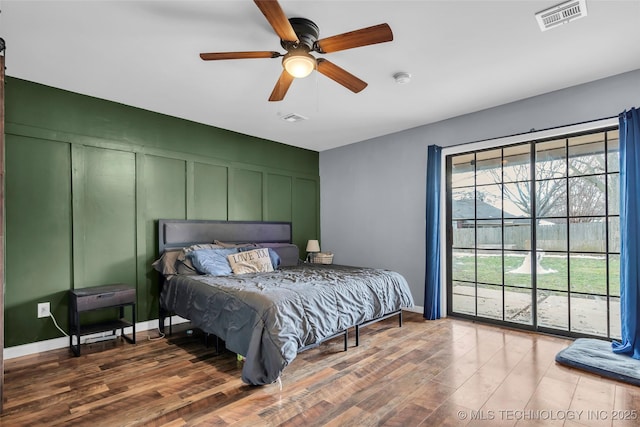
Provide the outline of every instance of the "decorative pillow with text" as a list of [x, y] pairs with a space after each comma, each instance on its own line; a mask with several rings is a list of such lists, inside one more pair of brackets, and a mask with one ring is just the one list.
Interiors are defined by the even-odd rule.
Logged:
[[270, 272], [274, 271], [268, 248], [262, 248], [253, 250], [240, 252], [228, 255], [228, 260], [234, 274], [241, 274], [259, 272]]

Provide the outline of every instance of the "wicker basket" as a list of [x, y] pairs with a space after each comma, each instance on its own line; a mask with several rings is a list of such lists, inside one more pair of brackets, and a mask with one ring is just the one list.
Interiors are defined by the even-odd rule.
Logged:
[[321, 264], [332, 264], [333, 260], [333, 254], [331, 253], [312, 253], [311, 256], [311, 261], [312, 263]]

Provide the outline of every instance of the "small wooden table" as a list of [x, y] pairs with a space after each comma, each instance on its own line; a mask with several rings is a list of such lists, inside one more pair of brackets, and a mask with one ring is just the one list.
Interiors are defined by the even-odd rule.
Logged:
[[[115, 334], [117, 329], [121, 330], [122, 337], [129, 342], [135, 344], [136, 296], [136, 291], [134, 287], [121, 283], [69, 290], [69, 303], [70, 347], [75, 356], [80, 356], [80, 336], [111, 330]], [[85, 325], [81, 325], [79, 313], [108, 308], [119, 308], [119, 319]], [[124, 318], [124, 309], [127, 305], [132, 307], [132, 318], [130, 322]], [[130, 337], [124, 334], [124, 327], [132, 327], [133, 331]], [[73, 343], [73, 336], [76, 336], [76, 344]]]

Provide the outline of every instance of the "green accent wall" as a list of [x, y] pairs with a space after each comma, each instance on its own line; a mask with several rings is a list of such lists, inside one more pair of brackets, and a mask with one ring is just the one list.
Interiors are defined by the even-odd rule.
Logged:
[[262, 172], [250, 170], [237, 169], [231, 172], [230, 183], [230, 193], [234, 195], [229, 204], [229, 215], [238, 220], [257, 221], [262, 220]]
[[52, 311], [61, 327], [68, 331], [68, 290], [120, 281], [137, 287], [138, 321], [156, 319], [158, 309], [158, 277], [150, 265], [157, 257], [157, 218], [293, 221], [294, 241], [303, 253], [306, 240], [319, 237], [319, 184], [318, 153], [294, 147], [9, 77], [6, 82], [6, 248], [5, 345], [9, 347], [62, 336], [50, 319], [36, 319], [36, 303], [50, 301]]

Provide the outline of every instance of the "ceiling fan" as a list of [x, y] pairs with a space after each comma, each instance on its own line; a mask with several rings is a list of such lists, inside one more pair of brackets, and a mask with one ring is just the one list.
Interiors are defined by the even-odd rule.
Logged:
[[366, 87], [367, 83], [333, 63], [323, 58], [316, 58], [308, 52], [313, 51], [322, 54], [386, 42], [393, 40], [393, 35], [389, 25], [385, 23], [325, 38], [319, 39], [319, 27], [309, 19], [301, 18], [287, 18], [277, 0], [253, 0], [256, 4], [281, 40], [280, 44], [288, 52], [284, 54], [274, 51], [221, 52], [213, 53], [201, 53], [200, 57], [204, 60], [274, 58], [283, 57], [283, 70], [270, 96], [268, 101], [281, 101], [285, 96], [294, 79], [308, 76], [314, 69], [355, 93], [359, 92]]

